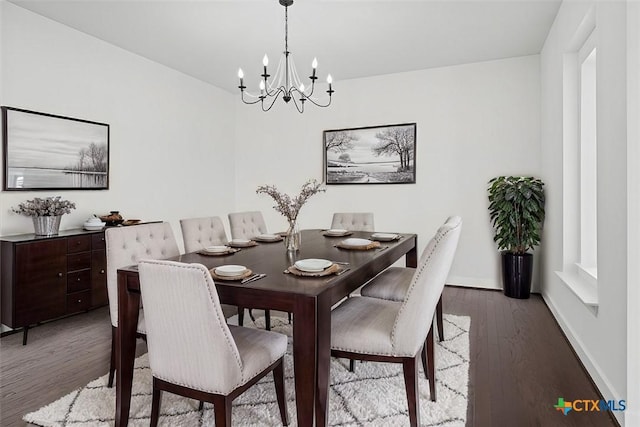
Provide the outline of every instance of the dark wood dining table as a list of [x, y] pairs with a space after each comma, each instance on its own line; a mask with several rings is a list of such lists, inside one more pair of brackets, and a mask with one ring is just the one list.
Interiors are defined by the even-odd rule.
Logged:
[[[303, 230], [300, 250], [294, 254], [287, 253], [282, 242], [263, 243], [226, 256], [209, 256], [196, 253], [190, 253], [170, 259], [188, 263], [201, 263], [210, 269], [224, 264], [235, 264], [244, 265], [255, 273], [265, 273], [266, 278], [245, 284], [235, 281], [216, 281], [216, 286], [221, 302], [251, 308], [279, 310], [293, 313], [293, 352], [297, 421], [299, 426], [315, 426], [326, 426], [328, 422], [328, 399], [330, 364], [331, 307], [403, 256], [407, 267], [417, 267], [417, 236], [413, 234], [400, 234], [400, 240], [381, 242], [380, 248], [365, 250], [340, 249], [334, 246], [346, 237], [325, 237], [322, 230]], [[140, 302], [140, 292], [137, 265], [118, 270], [118, 322], [116, 346], [116, 403], [115, 426], [122, 427], [128, 424], [136, 343], [136, 331]], [[301, 277], [283, 272], [297, 259], [318, 258], [349, 264], [342, 267], [347, 269], [343, 274], [323, 277]], [[371, 232], [354, 232], [348, 237], [371, 238]]]

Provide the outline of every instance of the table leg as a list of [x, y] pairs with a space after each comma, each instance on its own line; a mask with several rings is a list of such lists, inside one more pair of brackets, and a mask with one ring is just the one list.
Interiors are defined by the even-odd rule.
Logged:
[[321, 295], [317, 299], [317, 381], [315, 415], [316, 423], [316, 427], [328, 425], [328, 400], [330, 373], [331, 343], [331, 305], [328, 298]]
[[124, 273], [118, 273], [118, 322], [116, 346], [116, 404], [115, 427], [126, 427], [128, 423], [130, 405], [136, 342], [136, 329], [138, 321], [140, 294], [138, 293], [129, 292], [127, 288], [127, 280], [133, 280]]
[[316, 297], [299, 297], [295, 304], [293, 328], [293, 346], [294, 374], [296, 397], [297, 421], [299, 426], [313, 426], [314, 412], [314, 402], [316, 386], [316, 360], [318, 340], [316, 323], [317, 317]]
[[415, 246], [406, 253], [405, 259], [405, 263], [406, 267], [409, 267], [416, 268], [418, 263], [417, 246], [418, 246], [417, 237], [416, 235], [415, 240]]

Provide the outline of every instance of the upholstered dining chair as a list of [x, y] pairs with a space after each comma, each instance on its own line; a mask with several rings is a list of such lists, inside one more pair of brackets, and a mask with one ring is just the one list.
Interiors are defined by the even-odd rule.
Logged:
[[[426, 343], [426, 355], [430, 378], [435, 378], [434, 347], [431, 325], [438, 300], [443, 288], [454, 257], [460, 233], [462, 221], [460, 217], [453, 217], [440, 227], [423, 252], [408, 289], [404, 301], [399, 302], [361, 296], [349, 298], [333, 311], [331, 317], [331, 354], [336, 357], [402, 364], [411, 426], [419, 426], [418, 359], [422, 351]], [[431, 400], [435, 400], [435, 387], [431, 392]]]
[[[258, 235], [267, 233], [267, 228], [262, 213], [259, 211], [248, 211], [244, 212], [237, 212], [228, 214], [232, 239], [252, 239]], [[270, 331], [271, 325], [270, 310], [266, 309], [265, 311], [265, 328]], [[252, 314], [252, 309], [248, 312], [254, 321], [255, 319]], [[289, 323], [291, 323], [291, 314], [288, 313]]]
[[261, 234], [267, 233], [267, 228], [262, 213], [259, 211], [250, 211], [246, 212], [237, 212], [228, 214], [232, 239], [252, 239]]
[[[181, 219], [180, 222], [185, 250], [186, 253], [195, 252], [209, 246], [226, 245], [228, 241], [222, 220], [217, 216], [209, 217]], [[226, 319], [238, 313], [238, 324], [242, 327], [244, 318], [244, 310], [228, 304], [221, 304]]]
[[169, 261], [144, 260], [139, 263], [140, 286], [142, 301], [145, 308], [149, 361], [153, 379], [151, 427], [157, 426], [160, 408], [161, 392], [165, 391], [214, 404], [215, 426], [220, 427], [232, 425], [232, 401], [272, 370], [282, 425], [289, 425], [285, 396], [283, 357], [287, 348], [287, 336], [278, 333], [226, 324], [215, 285], [207, 268], [200, 264], [187, 264]]
[[[105, 235], [107, 262], [107, 286], [110, 315], [112, 327], [112, 342], [108, 386], [112, 388], [115, 371], [115, 343], [118, 324], [118, 302], [117, 269], [135, 264], [142, 258], [151, 259], [149, 258], [164, 259], [179, 255], [179, 250], [170, 223], [152, 223], [125, 227], [106, 228]], [[145, 320], [143, 310], [140, 309], [137, 331], [137, 336], [146, 340]]]
[[331, 228], [334, 229], [344, 229], [354, 231], [374, 231], [374, 214], [369, 212], [360, 213], [352, 212], [348, 212], [346, 213], [334, 213]]

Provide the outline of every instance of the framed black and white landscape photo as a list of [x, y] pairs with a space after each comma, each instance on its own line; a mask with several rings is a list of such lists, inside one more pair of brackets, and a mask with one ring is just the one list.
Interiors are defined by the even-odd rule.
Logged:
[[385, 184], [416, 183], [415, 155], [416, 149], [416, 123], [400, 124], [324, 131], [325, 159], [325, 183], [330, 184]]
[[11, 191], [30, 190], [99, 190], [108, 189], [109, 179], [109, 125], [107, 124], [2, 106], [3, 123], [4, 175], [3, 189]]

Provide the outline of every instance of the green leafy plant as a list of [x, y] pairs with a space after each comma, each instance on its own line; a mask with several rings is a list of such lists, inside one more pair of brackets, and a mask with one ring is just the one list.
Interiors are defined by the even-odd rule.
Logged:
[[490, 180], [488, 189], [489, 207], [490, 218], [495, 231], [494, 241], [497, 243], [499, 250], [503, 250], [516, 254], [522, 254], [540, 244], [540, 237], [545, 216], [545, 203], [544, 184], [539, 178], [529, 177], [501, 176]]

